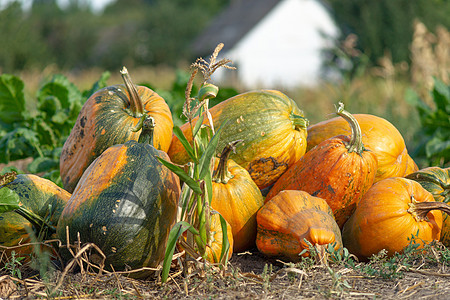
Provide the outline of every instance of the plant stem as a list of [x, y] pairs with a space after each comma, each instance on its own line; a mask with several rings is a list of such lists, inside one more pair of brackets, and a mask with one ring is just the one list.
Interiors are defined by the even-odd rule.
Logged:
[[428, 221], [427, 214], [432, 210], [439, 210], [450, 215], [450, 205], [446, 204], [447, 203], [437, 201], [433, 202], [421, 202], [417, 201], [413, 196], [412, 198], [412, 202], [408, 204], [410, 209], [406, 210], [413, 215], [418, 222], [423, 221]]
[[309, 125], [309, 120], [302, 116], [293, 114], [289, 117], [292, 122], [296, 130], [300, 131], [301, 130], [306, 130]]
[[138, 141], [138, 143], [147, 143], [153, 146], [153, 139], [155, 123], [153, 117], [146, 115], [145, 115], [146, 117], [143, 123], [141, 132]]
[[236, 145], [243, 140], [237, 140], [232, 142], [231, 142], [227, 145], [224, 148], [220, 156], [218, 167], [214, 170], [212, 178], [213, 180], [214, 181], [218, 183], [222, 183], [226, 184], [233, 176], [228, 170], [227, 166], [228, 158], [232, 151], [235, 152]]
[[361, 155], [365, 149], [363, 144], [362, 141], [362, 134], [361, 129], [358, 122], [355, 117], [345, 110], [344, 109], [344, 104], [340, 101], [337, 110], [337, 114], [346, 120], [349, 124], [351, 128], [351, 139], [347, 146], [346, 146], [348, 150], [349, 153], [354, 152], [355, 152]]
[[144, 112], [144, 108], [143, 105], [142, 100], [139, 95], [136, 87], [132, 81], [130, 76], [126, 67], [122, 67], [124, 68], [119, 72], [121, 72], [122, 78], [129, 94], [130, 100], [130, 108], [132, 112], [135, 117], [141, 117]]

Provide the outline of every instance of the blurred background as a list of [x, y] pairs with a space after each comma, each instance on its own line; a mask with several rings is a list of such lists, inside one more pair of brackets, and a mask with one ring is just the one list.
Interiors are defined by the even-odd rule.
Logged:
[[[81, 90], [87, 90], [104, 72], [109, 72], [108, 84], [121, 83], [119, 70], [126, 65], [135, 82], [148, 85], [167, 97], [171, 108], [182, 106], [185, 84], [189, 75], [189, 65], [199, 57], [208, 58], [219, 41], [225, 44], [220, 56], [231, 59], [236, 70], [221, 69], [212, 79], [224, 90], [223, 97], [255, 88], [279, 89], [295, 100], [313, 124], [331, 117], [338, 101], [343, 101], [350, 112], [375, 114], [387, 119], [399, 129], [413, 157], [421, 167], [435, 162], [441, 165], [448, 164], [449, 146], [448, 136], [439, 135], [440, 141], [447, 142], [444, 151], [434, 158], [427, 157], [425, 146], [433, 137], [436, 127], [424, 131], [424, 117], [419, 107], [427, 107], [433, 114], [439, 108], [432, 92], [437, 78], [448, 90], [450, 66], [450, 1], [444, 0], [232, 0], [26, 0], [0, 0], [0, 73], [17, 75], [24, 82], [27, 101], [31, 101], [43, 82], [55, 74], [63, 74]], [[181, 90], [178, 99], [173, 91], [177, 88]], [[449, 129], [445, 123], [440, 130], [444, 132]], [[444, 118], [449, 124], [448, 113], [444, 112]], [[177, 115], [176, 124], [183, 122]]]

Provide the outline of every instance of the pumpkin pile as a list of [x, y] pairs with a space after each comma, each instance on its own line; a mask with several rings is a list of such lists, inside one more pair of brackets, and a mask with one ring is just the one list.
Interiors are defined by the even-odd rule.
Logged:
[[[309, 126], [307, 119], [294, 100], [276, 90], [258, 90], [240, 94], [221, 102], [193, 120], [207, 126], [211, 119], [215, 127], [224, 127], [217, 144], [217, 155], [212, 161], [211, 213], [207, 223], [211, 241], [203, 256], [208, 262], [219, 263], [225, 237], [219, 215], [226, 219], [229, 258], [234, 253], [256, 248], [265, 255], [295, 261], [310, 254], [313, 247], [319, 254], [319, 259], [325, 259], [326, 248], [341, 251], [345, 247], [362, 261], [384, 249], [391, 255], [402, 251], [414, 236], [421, 245], [437, 240], [450, 247], [450, 177], [450, 168], [432, 167], [420, 170], [408, 154], [403, 138], [396, 128], [387, 120], [368, 114], [350, 114], [340, 102], [336, 111], [337, 117]], [[109, 86], [94, 93], [83, 106], [75, 125], [63, 148], [60, 159], [60, 172], [64, 189], [35, 175], [15, 175], [0, 186], [0, 194], [15, 198], [21, 204], [12, 211], [0, 214], [0, 244], [7, 256], [15, 246], [21, 255], [33, 255], [33, 247], [19, 247], [32, 241], [58, 239], [64, 244], [55, 255], [59, 255], [66, 261], [71, 260], [78, 244], [94, 243], [102, 253], [91, 252], [91, 259], [115, 270], [146, 269], [132, 275], [136, 277], [148, 276], [147, 268], [156, 268], [163, 261], [170, 232], [176, 222], [184, 183], [161, 160], [184, 166], [193, 162], [182, 140], [174, 134], [171, 111], [164, 99], [147, 87], [134, 85], [125, 67], [121, 74], [125, 84]], [[186, 123], [178, 129], [190, 143], [193, 138], [193, 123]]]

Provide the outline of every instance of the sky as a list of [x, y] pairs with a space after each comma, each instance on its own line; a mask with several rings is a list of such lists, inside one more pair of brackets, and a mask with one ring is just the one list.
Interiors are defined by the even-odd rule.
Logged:
[[[94, 12], [100, 12], [104, 7], [106, 5], [114, 1], [115, 0], [79, 0], [80, 2], [84, 2], [89, 4], [93, 9]], [[25, 10], [29, 8], [30, 8], [31, 4], [32, 4], [32, 0], [16, 0], [20, 2], [21, 2]], [[0, 9], [3, 9], [6, 5], [7, 4], [14, 1], [15, 0], [0, 0]], [[62, 6], [60, 7], [65, 7], [70, 1], [71, 0], [57, 0], [57, 2]]]

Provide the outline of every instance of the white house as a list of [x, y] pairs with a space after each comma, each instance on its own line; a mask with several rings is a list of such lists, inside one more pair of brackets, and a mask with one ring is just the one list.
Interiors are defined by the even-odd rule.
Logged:
[[220, 69], [212, 79], [218, 82], [225, 80], [230, 76], [234, 76], [240, 83], [249, 88], [274, 88], [278, 87], [291, 88], [301, 85], [311, 86], [317, 83], [320, 76], [321, 65], [323, 60], [321, 50], [332, 45], [339, 32], [326, 6], [319, 0], [233, 0], [229, 7], [216, 17], [210, 25], [195, 41], [193, 45], [194, 54], [206, 58], [210, 55], [218, 43], [225, 43], [220, 56], [231, 59], [237, 67], [236, 71]]

